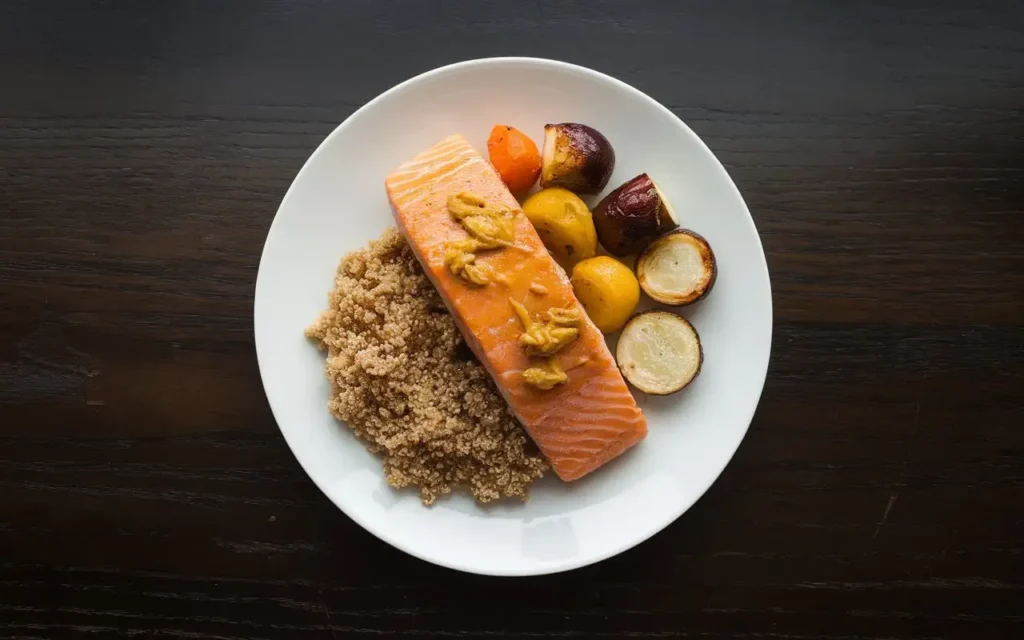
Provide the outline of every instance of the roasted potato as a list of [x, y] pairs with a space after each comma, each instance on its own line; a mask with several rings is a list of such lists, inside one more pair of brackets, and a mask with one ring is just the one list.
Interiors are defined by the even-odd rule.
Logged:
[[577, 262], [595, 256], [597, 248], [597, 237], [591, 213], [584, 202], [572, 192], [562, 188], [548, 188], [533, 194], [523, 203], [523, 211], [535, 228], [544, 244], [559, 263], [569, 271]]

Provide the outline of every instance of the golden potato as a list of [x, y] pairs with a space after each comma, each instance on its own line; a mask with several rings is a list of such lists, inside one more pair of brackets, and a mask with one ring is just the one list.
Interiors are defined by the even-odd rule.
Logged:
[[574, 267], [570, 280], [576, 296], [591, 319], [604, 334], [614, 333], [623, 327], [635, 310], [640, 298], [640, 290], [638, 282], [632, 271], [622, 263], [608, 256], [598, 256], [580, 262]]
[[523, 211], [534, 226], [544, 244], [553, 256], [563, 267], [570, 269], [578, 262], [594, 256], [597, 250], [597, 236], [591, 212], [580, 198], [566, 189], [555, 187], [542, 190], [529, 197], [523, 204]]

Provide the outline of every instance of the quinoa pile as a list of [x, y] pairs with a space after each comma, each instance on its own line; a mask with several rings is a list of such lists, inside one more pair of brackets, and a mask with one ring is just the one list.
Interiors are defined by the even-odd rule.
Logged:
[[481, 502], [514, 496], [526, 499], [529, 484], [541, 477], [548, 467], [506, 405], [483, 366], [476, 361], [439, 296], [398, 231], [393, 228], [364, 249], [344, 256], [338, 269], [328, 308], [305, 333], [327, 351], [326, 373], [331, 382], [330, 410], [375, 452], [381, 454], [387, 480], [394, 488], [417, 486], [425, 505], [463, 485]]

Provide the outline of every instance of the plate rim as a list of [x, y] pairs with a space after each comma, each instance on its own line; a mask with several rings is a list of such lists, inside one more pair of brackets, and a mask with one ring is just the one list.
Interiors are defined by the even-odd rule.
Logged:
[[[418, 559], [453, 570], [474, 574], [504, 577], [519, 577], [554, 574], [573, 570], [601, 562], [640, 545], [665, 529], [693, 507], [719, 478], [733, 458], [747, 435], [763, 393], [770, 364], [774, 331], [774, 301], [769, 270], [761, 238], [747, 204], [732, 177], [707, 145], [682, 119], [661, 103], [637, 88], [608, 74], [577, 64], [546, 58], [523, 56], [497, 56], [471, 59], [439, 66], [411, 77], [382, 92], [351, 113], [323, 138], [293, 178], [276, 211], [265, 238], [256, 277], [253, 300], [253, 338], [261, 384], [276, 425], [292, 454], [305, 474], [328, 500], [351, 520], [373, 536], [400, 551]], [[756, 237], [761, 275], [767, 289], [769, 305], [767, 309], [768, 343], [757, 392], [749, 409], [742, 433], [708, 483], [677, 511], [673, 509], [664, 520], [630, 542], [592, 556], [539, 566], [532, 565], [521, 570], [507, 570], [461, 565], [413, 548], [395, 540], [385, 531], [369, 525], [358, 516], [350, 512], [327, 491], [323, 482], [304, 464], [296, 445], [282, 426], [264, 372], [266, 355], [261, 355], [258, 309], [261, 289], [266, 290], [265, 264], [270, 240], [279, 221], [281, 211], [292, 196], [295, 185], [333, 138], [338, 135], [360, 114], [371, 109], [385, 99], [409, 86], [442, 74], [470, 68], [505, 64], [533, 65], [585, 75], [595, 80], [613, 85], [619, 90], [631, 94], [670, 116], [725, 174], [732, 190], [745, 210], [747, 222]]]

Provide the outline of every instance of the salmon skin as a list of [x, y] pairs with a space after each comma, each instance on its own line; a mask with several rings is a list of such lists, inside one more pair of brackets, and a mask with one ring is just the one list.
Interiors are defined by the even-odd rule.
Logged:
[[[493, 167], [460, 135], [451, 135], [397, 168], [384, 182], [398, 227], [447, 305], [469, 346], [488, 370], [512, 410], [561, 480], [570, 481], [583, 477], [619, 455], [646, 436], [647, 424], [619, 371], [600, 331], [590, 320], [575, 297], [566, 274], [550, 256], [533, 227]], [[486, 286], [473, 286], [451, 272], [444, 261], [449, 243], [469, 238], [466, 231], [447, 211], [448, 196], [465, 192], [514, 211], [514, 246], [479, 252], [478, 261], [490, 267], [497, 276]], [[526, 353], [518, 340], [523, 327], [508, 299], [522, 303], [534, 317], [541, 317], [550, 307], [577, 308], [582, 318], [577, 339], [556, 354], [569, 379], [549, 390], [541, 390], [525, 382], [522, 373], [542, 360]]]

